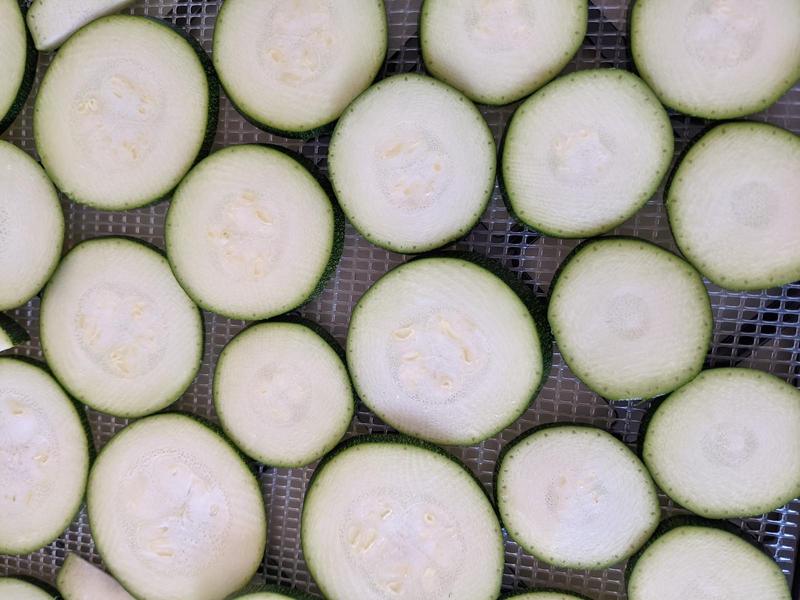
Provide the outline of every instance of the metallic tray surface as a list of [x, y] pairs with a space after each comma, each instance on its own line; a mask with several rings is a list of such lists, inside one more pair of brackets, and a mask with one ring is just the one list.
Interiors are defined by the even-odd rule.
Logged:
[[[800, 282], [782, 287], [755, 293], [733, 293], [708, 284], [715, 315], [713, 346], [707, 358], [707, 367], [748, 366], [770, 372], [800, 387]], [[490, 492], [495, 462], [502, 447], [521, 432], [545, 422], [585, 422], [605, 428], [633, 446], [649, 403], [609, 403], [587, 389], [570, 371], [556, 350], [552, 369], [543, 391], [523, 417], [499, 435], [476, 446], [448, 449], [470, 467]], [[304, 561], [299, 542], [299, 525], [304, 491], [314, 468], [277, 469], [253, 463], [268, 506], [269, 526], [267, 552], [257, 578], [319, 594]], [[511, 220], [496, 187], [491, 203], [477, 227], [455, 247], [495, 258], [514, 271], [541, 296], [546, 295], [556, 268], [577, 242], [539, 236]], [[365, 290], [386, 271], [405, 260], [403, 256], [379, 249], [364, 241], [348, 223], [343, 257], [335, 275], [321, 295], [298, 312], [320, 323], [343, 343], [351, 310]], [[559, 570], [534, 559], [507, 538], [503, 591], [546, 586], [582, 593], [595, 600], [625, 599], [624, 564], [600, 571]], [[68, 224], [65, 251], [84, 239], [115, 233], [137, 237], [164, 248], [164, 223], [168, 202], [132, 211], [114, 213], [87, 208], [62, 199]], [[591, 0], [588, 33], [581, 48], [566, 70], [614, 67], [633, 69], [626, 34], [627, 0]], [[101, 566], [101, 560], [94, 547], [85, 507], [62, 536], [41, 550], [26, 556], [0, 556], [0, 576], [22, 574], [52, 582], [68, 551], [75, 552]], [[769, 514], [735, 522], [758, 539], [778, 563], [791, 582], [795, 575], [800, 517], [799, 499]], [[215, 420], [211, 399], [211, 380], [216, 360], [225, 344], [246, 324], [205, 312], [205, 345], [203, 363], [198, 377], [174, 407]], [[386, 0], [391, 42], [382, 75], [422, 70], [417, 32], [421, 0]], [[271, 135], [254, 128], [239, 115], [223, 95], [214, 149], [241, 143], [276, 143], [300, 152], [326, 171], [329, 135], [303, 142]], [[140, 0], [129, 11], [134, 14], [158, 17], [188, 31], [210, 52], [214, 23], [222, 0]], [[638, 236], [675, 251], [660, 191], [644, 209], [614, 232]], [[800, 134], [800, 86], [795, 87], [770, 109], [750, 118], [775, 124]], [[50, 61], [50, 55], [41, 54], [36, 84], [25, 109], [3, 138], [36, 155], [32, 133], [32, 107], [38, 82]], [[35, 298], [11, 314], [30, 330], [32, 341], [5, 354], [42, 358], [38, 336], [39, 300]], [[705, 121], [670, 112], [678, 153], [709, 124]], [[88, 410], [95, 445], [100, 448], [128, 421]], [[363, 406], [359, 406], [348, 435], [390, 430]], [[480, 107], [498, 141], [516, 105], [498, 108]], [[661, 495], [664, 516], [682, 511]]]

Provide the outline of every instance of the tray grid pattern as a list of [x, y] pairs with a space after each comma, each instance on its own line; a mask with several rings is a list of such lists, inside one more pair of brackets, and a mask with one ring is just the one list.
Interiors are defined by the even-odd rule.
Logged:
[[[709, 284], [716, 321], [714, 341], [706, 366], [745, 366], [763, 369], [800, 387], [800, 282], [782, 288], [753, 293], [732, 293]], [[498, 436], [474, 447], [448, 449], [464, 460], [490, 491], [494, 464], [502, 447], [519, 433], [535, 425], [556, 421], [589, 423], [603, 427], [633, 446], [648, 403], [606, 403], [578, 381], [556, 352], [549, 379], [537, 400], [522, 418]], [[261, 482], [270, 517], [267, 553], [258, 577], [318, 594], [304, 562], [299, 545], [299, 525], [303, 493], [314, 468], [278, 469], [252, 464]], [[543, 237], [511, 221], [496, 188], [492, 201], [477, 228], [455, 247], [494, 257], [513, 270], [541, 296], [545, 296], [556, 268], [577, 242]], [[348, 225], [344, 253], [336, 274], [322, 294], [300, 310], [344, 342], [351, 308], [373, 281], [406, 258], [371, 246]], [[597, 600], [626, 599], [622, 564], [602, 571], [562, 570], [536, 561], [508, 539], [503, 590], [537, 586], [553, 586], [579, 592]], [[85, 239], [110, 234], [133, 235], [163, 248], [166, 203], [122, 213], [101, 212], [62, 200], [68, 224], [66, 249]], [[589, 30], [581, 50], [566, 70], [613, 67], [632, 69], [626, 34], [627, 0], [591, 0]], [[0, 556], [0, 574], [26, 574], [52, 582], [68, 550], [101, 564], [93, 543], [86, 513], [83, 509], [67, 531], [50, 545], [29, 556]], [[741, 522], [742, 527], [757, 537], [791, 580], [795, 572], [800, 521], [800, 498], [773, 513]], [[209, 392], [214, 367], [221, 349], [246, 323], [205, 313], [205, 354], [198, 378], [174, 407], [215, 420]], [[326, 172], [328, 135], [304, 142], [272, 136], [253, 127], [236, 112], [223, 94], [214, 148], [246, 143], [276, 143], [300, 152]], [[382, 75], [422, 70], [417, 34], [420, 0], [386, 0], [391, 40]], [[210, 52], [214, 23], [222, 0], [139, 0], [129, 12], [161, 18], [187, 30]], [[636, 235], [674, 250], [660, 191], [636, 216], [615, 232]], [[800, 85], [767, 111], [753, 117], [800, 133]], [[31, 331], [32, 342], [9, 352], [41, 359], [38, 335], [39, 300], [35, 299], [11, 313]], [[4, 137], [35, 156], [32, 129], [32, 100]], [[707, 126], [707, 122], [671, 112], [678, 153]], [[95, 444], [99, 448], [128, 422], [89, 410]], [[390, 430], [361, 405], [348, 435]], [[514, 107], [481, 108], [498, 141]], [[45, 72], [51, 56], [41, 55], [37, 80]], [[665, 515], [681, 511], [662, 495]]]

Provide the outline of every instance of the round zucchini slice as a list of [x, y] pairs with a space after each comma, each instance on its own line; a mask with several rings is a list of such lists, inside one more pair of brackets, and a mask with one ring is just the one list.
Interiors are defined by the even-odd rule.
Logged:
[[420, 45], [426, 69], [437, 78], [459, 89], [476, 102], [492, 105], [508, 104], [528, 95], [557, 75], [567, 64], [579, 49], [587, 32], [588, 8], [586, 0], [425, 0], [421, 9], [420, 28]]
[[65, 228], [64, 217], [56, 190], [41, 167], [28, 154], [10, 143], [0, 140], [0, 172], [4, 173], [0, 181], [0, 310], [6, 310], [23, 305], [39, 292], [53, 273], [61, 256]]
[[637, 0], [633, 7], [630, 26], [632, 55], [639, 73], [666, 105], [689, 115], [711, 119], [727, 119], [739, 117], [766, 109], [790, 89], [800, 76], [800, 3], [794, 0]]
[[658, 526], [660, 509], [655, 485], [641, 462], [627, 446], [603, 430], [580, 425], [557, 425], [541, 427], [516, 439], [504, 450], [498, 466], [495, 485], [498, 509], [507, 531], [523, 548], [537, 558], [557, 567], [583, 569], [600, 569], [623, 561], [640, 549]]
[[266, 543], [267, 527], [264, 503], [258, 482], [234, 448], [220, 436], [193, 418], [175, 414], [162, 414], [134, 422], [113, 438], [100, 453], [90, 473], [87, 497], [88, 511], [93, 537], [109, 571], [136, 597], [151, 600], [215, 600], [225, 597], [247, 585], [262, 561]]
[[302, 165], [279, 149], [253, 145], [227, 147], [212, 154], [193, 169], [176, 190], [166, 220], [166, 241], [167, 253], [175, 275], [188, 294], [203, 308], [233, 318], [248, 320], [264, 319], [293, 310], [321, 291], [340, 259], [345, 225], [322, 186]]
[[648, 87], [636, 76], [618, 69], [596, 69], [569, 74], [554, 81], [523, 103], [510, 121], [503, 148], [502, 178], [510, 209], [517, 218], [533, 229], [554, 237], [569, 238], [591, 237], [608, 231], [628, 220], [652, 197], [668, 170], [673, 157], [674, 141], [668, 114]]
[[135, 600], [119, 583], [106, 573], [73, 553], [69, 553], [57, 575], [56, 585], [65, 600]]
[[124, 238], [111, 237], [90, 240], [77, 245], [67, 254], [42, 296], [40, 333], [43, 352], [53, 373], [72, 395], [96, 410], [121, 417], [137, 417], [161, 410], [179, 398], [193, 380], [201, 364], [203, 345], [203, 323], [199, 310], [181, 288], [173, 276], [166, 259], [159, 253], [140, 242]]
[[297, 467], [312, 463], [334, 447], [346, 433], [354, 413], [355, 401], [350, 380], [342, 359], [330, 342], [303, 323], [275, 321], [252, 326], [235, 337], [221, 353], [214, 376], [213, 393], [216, 411], [225, 432], [246, 454], [265, 464], [284, 467]]
[[552, 286], [548, 315], [551, 327], [562, 356], [574, 374], [595, 392], [612, 401], [655, 397], [670, 392], [691, 380], [700, 372], [711, 342], [713, 320], [710, 299], [701, 277], [690, 264], [654, 244], [636, 238], [608, 237], [589, 241], [576, 248], [563, 263]]
[[358, 396], [381, 419], [401, 432], [434, 442], [449, 445], [473, 445], [508, 427], [528, 408], [548, 375], [552, 349], [551, 338], [533, 294], [500, 269], [501, 275], [516, 284], [516, 290], [470, 255], [444, 255], [437, 257], [421, 258], [398, 267], [376, 282], [359, 301], [353, 312], [347, 342], [347, 359]]
[[762, 514], [780, 507], [800, 494], [800, 390], [769, 374], [745, 368], [724, 368], [705, 371], [692, 381], [670, 395], [653, 413], [644, 437], [643, 458], [658, 485], [676, 502], [702, 516], [713, 518], [731, 518]]
[[206, 152], [216, 127], [217, 101], [216, 82], [209, 79], [210, 62], [198, 45], [160, 21], [139, 16], [115, 15], [102, 18], [86, 26], [70, 38], [58, 52], [42, 80], [34, 109], [34, 127], [36, 146], [45, 168], [59, 189], [73, 201], [104, 210], [127, 210], [157, 201], [170, 193], [199, 157]]
[[10, 600], [54, 600], [54, 596], [46, 591], [43, 583], [41, 586], [22, 579], [11, 577], [0, 577], [0, 597]]
[[287, 136], [309, 138], [339, 117], [351, 101], [370, 85], [377, 75], [386, 55], [388, 42], [387, 18], [383, 0], [307, 0], [303, 2], [287, 2], [283, 0], [226, 0], [219, 12], [214, 31], [213, 52], [214, 64], [227, 94], [243, 115], [259, 127]]
[[490, 501], [471, 473], [459, 462], [439, 449], [402, 436], [378, 435], [350, 439], [334, 451], [320, 464], [306, 492], [301, 521], [302, 548], [310, 571], [326, 598], [332, 599], [403, 597], [424, 600], [455, 598], [462, 600], [494, 600], [499, 594], [504, 562], [503, 539], [498, 521]]
[[[24, 555], [35, 551], [54, 540], [67, 528], [79, 509], [85, 492], [90, 460], [90, 444], [83, 416], [55, 380], [44, 370], [26, 361], [8, 357], [0, 359], [0, 439], [0, 515], [0, 554]], [[4, 592], [0, 592], [0, 597], [7, 598]]]
[[487, 205], [494, 186], [496, 170], [496, 149], [492, 134], [484, 118], [474, 105], [458, 91], [432, 78], [414, 74], [404, 74], [387, 78], [369, 89], [350, 105], [338, 123], [331, 140], [328, 160], [331, 178], [336, 195], [348, 219], [365, 238], [377, 246], [401, 253], [418, 253], [444, 246], [467, 234], [479, 220]]
[[760, 549], [738, 534], [729, 532], [727, 525], [693, 518], [673, 518], [664, 523], [649, 545], [639, 554], [629, 569], [627, 580], [627, 591], [629, 600], [684, 600], [689, 597], [734, 600], [790, 600], [791, 596], [786, 578], [776, 563]]
[[22, 109], [34, 82], [38, 56], [27, 29], [19, 0], [0, 0], [0, 72], [4, 74], [0, 78], [0, 135], [10, 126]]
[[671, 229], [681, 251], [696, 268], [713, 282], [723, 287], [738, 290], [755, 290], [778, 286], [800, 280], [800, 198], [800, 136], [771, 125], [747, 122], [718, 125], [704, 136], [689, 150], [675, 172], [666, 200]]

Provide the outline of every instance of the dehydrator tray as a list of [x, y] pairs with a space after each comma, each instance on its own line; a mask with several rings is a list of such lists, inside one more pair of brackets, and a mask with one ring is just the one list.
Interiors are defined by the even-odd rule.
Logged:
[[[800, 282], [756, 293], [733, 293], [708, 284], [715, 315], [715, 334], [706, 367], [748, 366], [770, 372], [800, 387]], [[474, 447], [448, 448], [472, 469], [489, 491], [499, 450], [510, 440], [532, 426], [556, 421], [587, 423], [603, 427], [633, 446], [649, 403], [626, 402], [610, 404], [583, 386], [567, 367], [556, 350], [552, 370], [542, 392], [523, 417], [499, 435]], [[304, 590], [321, 598], [304, 562], [299, 542], [299, 526], [304, 490], [315, 467], [279, 469], [254, 464], [268, 506], [269, 528], [267, 551], [258, 578]], [[546, 295], [557, 266], [577, 242], [540, 236], [511, 221], [496, 188], [490, 205], [477, 227], [455, 247], [495, 258], [514, 271], [541, 296]], [[351, 309], [370, 284], [405, 257], [371, 246], [348, 225], [343, 257], [335, 275], [319, 297], [299, 311], [319, 323], [341, 341], [345, 340]], [[595, 600], [625, 599], [624, 564], [598, 571], [556, 569], [533, 558], [507, 539], [503, 591], [546, 585], [579, 592]], [[84, 239], [111, 234], [134, 236], [164, 248], [164, 221], [168, 203], [120, 213], [99, 211], [62, 200], [67, 222], [65, 251]], [[590, 0], [588, 34], [579, 52], [566, 70], [618, 67], [633, 69], [626, 35], [628, 0]], [[43, 549], [26, 556], [0, 556], [0, 575], [29, 575], [52, 583], [68, 551], [100, 564], [84, 509], [61, 537]], [[799, 498], [769, 514], [737, 522], [769, 551], [791, 582], [795, 578], [800, 520]], [[246, 324], [205, 312], [205, 344], [203, 364], [197, 379], [174, 407], [216, 420], [211, 399], [212, 370], [224, 345]], [[418, 19], [421, 0], [386, 0], [390, 35], [388, 55], [381, 76], [423, 70], [418, 43]], [[329, 135], [302, 142], [271, 135], [254, 128], [239, 115], [223, 95], [214, 149], [241, 143], [274, 143], [299, 151], [326, 171]], [[131, 7], [131, 13], [160, 18], [188, 31], [209, 51], [220, 0], [143, 0]], [[636, 216], [615, 232], [638, 236], [675, 251], [660, 191]], [[50, 62], [50, 54], [40, 56], [37, 83], [24, 110], [4, 138], [35, 156], [32, 127], [32, 106], [38, 82]], [[800, 86], [796, 86], [768, 111], [752, 116], [800, 133]], [[32, 341], [7, 353], [42, 358], [38, 336], [39, 302], [37, 297], [11, 314], [30, 330]], [[679, 154], [709, 123], [670, 112]], [[128, 422], [88, 410], [95, 445], [100, 448]], [[390, 429], [361, 405], [347, 435], [386, 431]], [[481, 109], [498, 141], [515, 106]], [[665, 516], [681, 511], [661, 495]]]

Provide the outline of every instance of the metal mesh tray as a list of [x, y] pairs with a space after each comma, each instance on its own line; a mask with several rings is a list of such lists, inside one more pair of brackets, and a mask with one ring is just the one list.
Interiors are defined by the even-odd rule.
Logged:
[[[800, 282], [782, 288], [753, 293], [731, 293], [709, 284], [716, 320], [715, 336], [706, 366], [750, 366], [767, 371], [800, 386]], [[534, 405], [511, 428], [477, 446], [449, 450], [464, 460], [489, 490], [499, 449], [519, 433], [535, 425], [556, 421], [589, 423], [603, 427], [633, 445], [648, 404], [608, 403], [581, 385], [556, 352], [549, 379]], [[269, 510], [268, 549], [258, 577], [320, 595], [304, 563], [298, 536], [303, 494], [313, 468], [277, 469], [254, 464]], [[496, 188], [491, 204], [472, 234], [455, 246], [496, 258], [545, 296], [556, 268], [576, 242], [543, 237], [511, 221]], [[335, 276], [320, 297], [300, 310], [303, 315], [318, 322], [343, 342], [353, 305], [374, 280], [405, 258], [369, 245], [348, 225], [344, 254]], [[600, 571], [560, 570], [533, 559], [510, 540], [506, 540], [504, 591], [522, 587], [553, 586], [579, 592], [597, 600], [626, 599], [622, 564]], [[67, 222], [66, 249], [87, 238], [115, 233], [136, 236], [163, 248], [166, 203], [122, 213], [103, 212], [63, 201]], [[589, 31], [579, 53], [566, 70], [612, 67], [632, 68], [626, 36], [627, 0], [591, 0]], [[61, 537], [46, 547], [28, 556], [0, 556], [0, 574], [26, 574], [51, 582], [69, 550], [100, 564], [84, 509]], [[800, 518], [800, 498], [771, 513], [741, 522], [742, 528], [757, 537], [791, 581], [795, 574]], [[174, 407], [215, 420], [210, 395], [211, 371], [222, 348], [246, 323], [205, 313], [205, 356], [198, 378]], [[417, 32], [420, 0], [387, 0], [390, 35], [389, 51], [383, 75], [422, 70]], [[159, 17], [187, 30], [209, 51], [220, 0], [145, 0], [133, 6], [131, 13]], [[329, 136], [302, 143], [262, 133], [242, 119], [223, 95], [215, 148], [242, 143], [277, 143], [301, 152], [325, 171]], [[674, 250], [660, 191], [635, 217], [617, 229], [617, 233], [636, 235]], [[800, 88], [796, 87], [766, 112], [753, 117], [800, 133]], [[39, 303], [37, 298], [12, 313], [32, 332], [32, 342], [9, 352], [41, 359], [38, 335]], [[32, 103], [30, 99], [20, 117], [3, 137], [35, 155], [32, 133]], [[96, 445], [101, 448], [127, 421], [88, 411]], [[679, 151], [708, 124], [704, 121], [670, 113]], [[389, 430], [377, 418], [360, 405], [348, 435]], [[481, 109], [498, 140], [514, 106]], [[679, 512], [667, 498], [661, 497], [665, 514]], [[38, 74], [40, 78], [49, 64], [49, 55], [41, 55]]]

